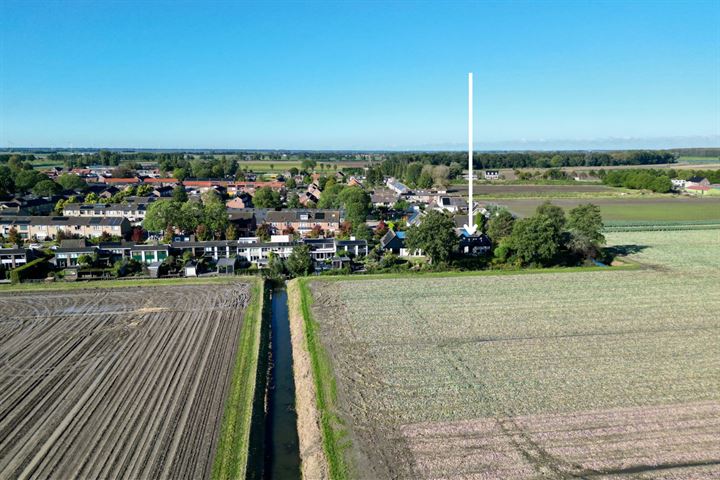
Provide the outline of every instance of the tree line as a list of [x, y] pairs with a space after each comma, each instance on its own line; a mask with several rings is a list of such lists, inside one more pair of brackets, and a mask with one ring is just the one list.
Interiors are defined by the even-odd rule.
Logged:
[[[499, 209], [492, 213], [485, 226], [486, 232], [492, 243], [492, 267], [499, 268], [543, 267], [577, 265], [600, 257], [605, 240], [602, 233], [603, 223], [599, 207], [592, 204], [582, 204], [570, 210], [567, 216], [561, 207], [546, 202], [537, 207], [535, 215], [517, 220], [507, 209]], [[419, 225], [410, 227], [406, 233], [406, 247], [412, 251], [421, 250], [439, 268], [443, 268], [456, 254], [460, 240], [455, 233], [455, 225], [451, 217], [445, 213], [433, 210], [425, 215]]]
[[649, 190], [660, 193], [666, 193], [671, 191], [672, 187], [671, 179], [681, 179], [686, 180], [692, 177], [703, 177], [708, 179], [712, 183], [720, 183], [720, 170], [716, 170], [654, 169], [625, 169], [621, 170], [600, 170], [599, 174], [603, 183], [610, 186], [627, 188], [632, 189], [642, 189]]

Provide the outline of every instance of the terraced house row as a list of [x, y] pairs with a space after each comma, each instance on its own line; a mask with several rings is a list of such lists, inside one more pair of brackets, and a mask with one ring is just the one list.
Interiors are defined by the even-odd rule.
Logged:
[[57, 216], [0, 216], [0, 234], [7, 237], [11, 229], [15, 229], [22, 239], [48, 240], [57, 238], [59, 234], [69, 236], [78, 236], [90, 238], [96, 238], [105, 234], [120, 237], [128, 235], [131, 230], [131, 223], [126, 217], [79, 217]]
[[[93, 244], [84, 239], [63, 240], [54, 251], [54, 262], [57, 267], [70, 267], [78, 265], [80, 257], [87, 254], [110, 264], [121, 258], [131, 258], [146, 265], [162, 262], [170, 256], [183, 256], [187, 251], [195, 258], [203, 257], [216, 261], [223, 259], [233, 259], [261, 266], [267, 265], [271, 253], [281, 258], [288, 258], [295, 247], [304, 244], [309, 245], [311, 257], [318, 267], [333, 258], [364, 256], [368, 254], [368, 245], [366, 240], [310, 239], [295, 241], [286, 235], [273, 235], [269, 241], [263, 241], [254, 236], [237, 240], [205, 241], [180, 241], [167, 244], [138, 244], [131, 242], [108, 242]], [[15, 257], [26, 250], [20, 249], [0, 249], [0, 254], [7, 255], [7, 261], [15, 260], [24, 263], [26, 258], [19, 259]]]

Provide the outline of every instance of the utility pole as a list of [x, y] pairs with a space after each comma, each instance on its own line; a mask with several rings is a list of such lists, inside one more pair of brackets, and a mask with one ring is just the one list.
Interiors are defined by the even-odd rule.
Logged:
[[474, 235], [477, 229], [477, 225], [474, 223], [473, 208], [473, 74], [471, 71], [468, 75], [468, 195], [468, 222], [463, 226], [469, 235]]

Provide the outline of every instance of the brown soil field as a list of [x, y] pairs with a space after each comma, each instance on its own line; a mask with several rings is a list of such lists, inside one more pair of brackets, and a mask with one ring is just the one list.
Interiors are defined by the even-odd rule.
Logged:
[[335, 382], [336, 397], [325, 414], [338, 417], [336, 450], [342, 451], [350, 478], [466, 479], [613, 478], [720, 478], [720, 326], [716, 317], [720, 302], [720, 258], [715, 254], [720, 237], [716, 230], [612, 233], [612, 244], [638, 248], [632, 258], [643, 266], [633, 270], [538, 272], [533, 274], [416, 276], [319, 279], [310, 280], [312, 318]]
[[[590, 411], [567, 414], [509, 417], [442, 423], [427, 423], [405, 426], [402, 430], [404, 439], [417, 462], [415, 468], [430, 478], [441, 478], [449, 472], [464, 478], [492, 479], [505, 478], [531, 478], [539, 473], [550, 478], [609, 478], [616, 477], [717, 479], [720, 451], [720, 404], [716, 402], [698, 402], [685, 404]], [[622, 452], [633, 451], [632, 459], [628, 459]]]
[[206, 478], [210, 476], [243, 321], [243, 312], [251, 294], [247, 284], [196, 285], [0, 294], [0, 460], [0, 478]]
[[[540, 194], [557, 193], [561, 194], [578, 193], [615, 193], [620, 191], [614, 188], [603, 185], [579, 183], [575, 185], [540, 185], [522, 184], [518, 185], [510, 184], [484, 184], [474, 185], [474, 195], [484, 195], [491, 196], [496, 195], [519, 194]], [[447, 188], [450, 195], [455, 194], [467, 197], [468, 189], [467, 185], [453, 185]]]

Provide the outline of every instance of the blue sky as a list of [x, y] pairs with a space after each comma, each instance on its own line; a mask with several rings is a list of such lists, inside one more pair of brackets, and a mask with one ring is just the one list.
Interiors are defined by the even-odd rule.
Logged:
[[246, 2], [20, 1], [0, 0], [0, 147], [38, 146], [75, 147], [352, 149], [459, 149], [466, 143], [466, 74], [475, 73], [475, 140], [480, 149], [720, 146], [720, 2], [550, 2]]

